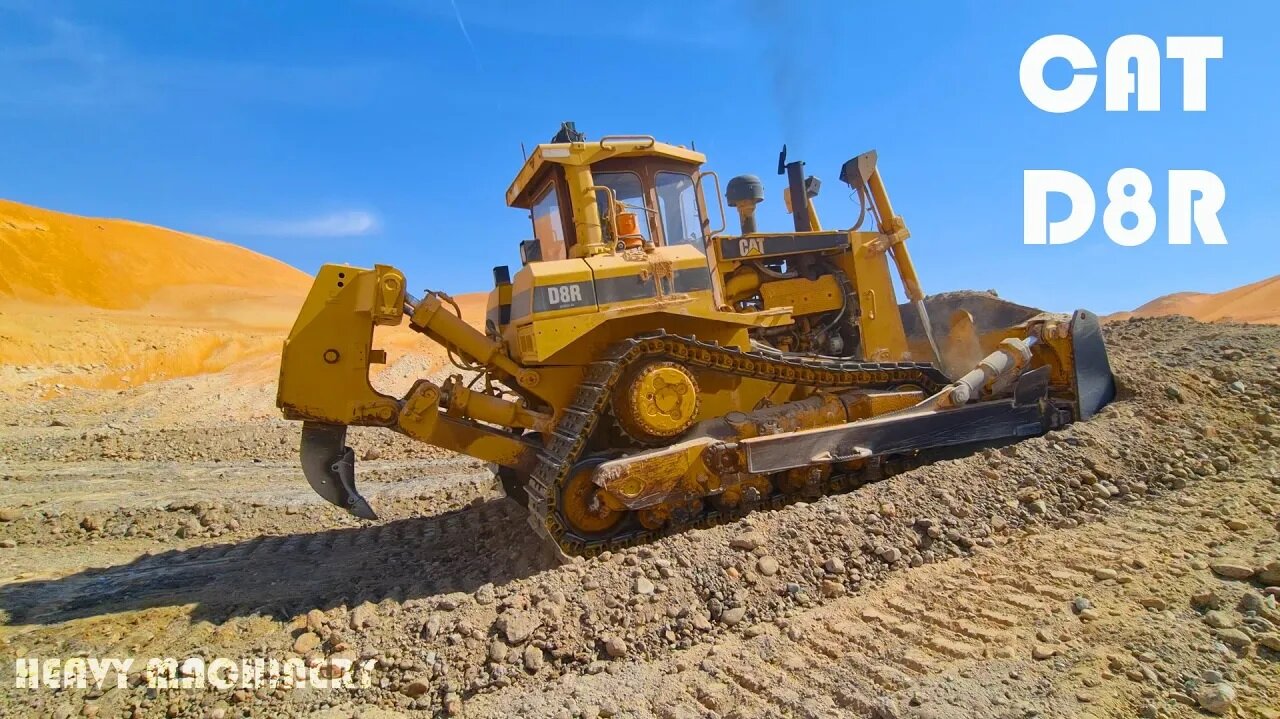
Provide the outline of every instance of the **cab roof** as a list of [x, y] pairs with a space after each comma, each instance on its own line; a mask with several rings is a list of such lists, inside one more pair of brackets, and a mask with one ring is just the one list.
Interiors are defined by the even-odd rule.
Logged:
[[703, 164], [706, 158], [702, 153], [682, 147], [659, 142], [652, 137], [627, 135], [623, 136], [608, 136], [592, 141], [538, 144], [527, 158], [506, 192], [507, 206], [527, 209], [532, 201], [528, 194], [534, 184], [542, 179], [545, 171], [552, 165], [589, 165], [605, 159], [635, 157], [655, 157], [687, 163], [696, 166]]

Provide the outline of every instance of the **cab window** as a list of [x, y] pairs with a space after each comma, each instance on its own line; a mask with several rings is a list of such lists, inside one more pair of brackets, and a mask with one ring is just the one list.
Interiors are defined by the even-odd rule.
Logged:
[[689, 244], [700, 248], [704, 246], [693, 178], [688, 174], [666, 171], [656, 173], [656, 184], [663, 234], [668, 245]]
[[[622, 211], [636, 214], [638, 229], [646, 242], [651, 242], [648, 214], [642, 184], [638, 175], [631, 172], [598, 172], [593, 176], [596, 183], [612, 189], [618, 202], [625, 206]], [[606, 193], [597, 191], [597, 199], [602, 226], [608, 227], [608, 210]]]
[[552, 183], [533, 205], [532, 214], [534, 235], [539, 244], [542, 260], [558, 260], [566, 258], [566, 249], [563, 231], [563, 223], [556, 188]]

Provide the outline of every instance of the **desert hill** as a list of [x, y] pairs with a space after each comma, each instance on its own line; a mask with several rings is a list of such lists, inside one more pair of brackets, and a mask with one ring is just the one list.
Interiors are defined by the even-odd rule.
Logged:
[[[70, 387], [121, 388], [156, 381], [230, 371], [226, 381], [234, 385], [259, 387], [274, 380], [281, 345], [312, 282], [309, 275], [284, 263], [234, 244], [126, 220], [88, 218], [0, 200], [0, 388], [28, 387], [44, 397]], [[399, 373], [427, 370], [441, 363], [421, 337], [404, 328], [380, 329], [378, 345], [387, 347], [392, 367], [400, 362]], [[459, 297], [468, 321], [483, 323], [484, 295]], [[418, 360], [404, 367], [404, 359]]]
[[235, 321], [275, 326], [290, 319], [266, 310], [289, 309], [311, 284], [307, 274], [284, 263], [233, 244], [127, 220], [87, 218], [0, 200], [0, 298], [42, 304], [119, 310], [144, 309], [157, 315], [225, 314], [228, 305], [253, 310], [234, 317]]
[[1130, 312], [1116, 313], [1105, 318], [1110, 321], [1127, 319], [1131, 317], [1152, 317], [1172, 315], [1185, 315], [1204, 322], [1223, 321], [1262, 324], [1280, 324], [1280, 275], [1219, 293], [1179, 292], [1163, 296], [1149, 302]]

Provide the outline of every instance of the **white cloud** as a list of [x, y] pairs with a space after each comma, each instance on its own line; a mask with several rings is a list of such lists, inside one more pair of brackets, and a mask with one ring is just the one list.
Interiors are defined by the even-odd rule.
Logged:
[[237, 233], [266, 237], [293, 238], [337, 238], [365, 236], [376, 233], [381, 227], [380, 218], [374, 213], [361, 210], [344, 210], [307, 217], [280, 219], [243, 219], [228, 223], [228, 229]]

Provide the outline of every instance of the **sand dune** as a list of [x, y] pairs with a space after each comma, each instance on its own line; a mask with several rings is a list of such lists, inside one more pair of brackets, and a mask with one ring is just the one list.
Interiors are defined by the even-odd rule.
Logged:
[[1131, 317], [1150, 317], [1170, 315], [1185, 315], [1204, 322], [1223, 321], [1262, 324], [1280, 324], [1280, 274], [1254, 283], [1218, 293], [1182, 292], [1166, 295], [1151, 301], [1132, 311], [1113, 314], [1105, 318], [1109, 321], [1122, 320]]
[[[229, 243], [126, 220], [85, 218], [0, 200], [0, 267], [5, 268], [0, 283], [0, 297], [37, 303], [95, 307], [105, 309], [146, 309], [158, 314], [199, 315], [233, 290], [241, 298], [302, 297], [311, 281], [307, 274], [282, 262]], [[235, 319], [240, 322], [262, 322], [247, 315]]]
[[[280, 261], [225, 242], [125, 220], [87, 218], [0, 200], [0, 387], [46, 387], [51, 394], [63, 387], [121, 388], [149, 382], [228, 371], [228, 382], [255, 386], [275, 379], [281, 345], [312, 282], [309, 275]], [[417, 355], [409, 366], [423, 370], [443, 364], [439, 352], [414, 332], [402, 327], [379, 333], [378, 342], [388, 350], [390, 365], [406, 369], [404, 358]], [[484, 295], [464, 295], [458, 299], [469, 322], [483, 325]]]

